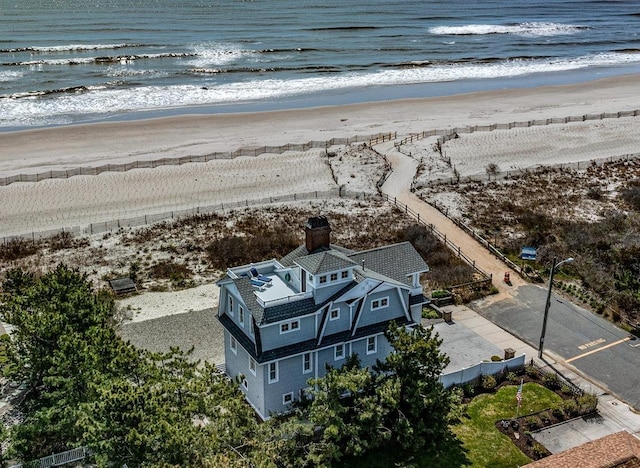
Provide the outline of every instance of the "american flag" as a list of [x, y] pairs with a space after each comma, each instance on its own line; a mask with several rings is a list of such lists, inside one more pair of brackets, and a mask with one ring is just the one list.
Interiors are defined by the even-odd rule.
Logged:
[[516, 399], [518, 403], [519, 406], [522, 400], [522, 391], [523, 383], [521, 379], [521, 383], [517, 391], [516, 395]]

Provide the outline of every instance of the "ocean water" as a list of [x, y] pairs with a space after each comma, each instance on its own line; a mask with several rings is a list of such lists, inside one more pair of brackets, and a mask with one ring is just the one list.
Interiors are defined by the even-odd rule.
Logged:
[[222, 112], [285, 108], [438, 95], [474, 90], [582, 81], [640, 70], [640, 0], [178, 0], [0, 0], [0, 130], [192, 112]]

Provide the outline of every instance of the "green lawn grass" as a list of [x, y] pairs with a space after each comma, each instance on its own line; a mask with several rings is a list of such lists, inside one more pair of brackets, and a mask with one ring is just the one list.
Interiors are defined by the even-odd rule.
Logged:
[[[513, 467], [525, 464], [531, 461], [507, 437], [496, 429], [495, 422], [501, 419], [510, 419], [515, 417], [517, 404], [516, 399], [517, 385], [501, 387], [495, 394], [482, 394], [476, 397], [468, 406], [467, 413], [469, 417], [453, 427], [453, 431], [463, 444], [472, 467]], [[548, 389], [536, 383], [528, 383], [523, 386], [523, 396], [520, 412], [520, 416], [543, 410], [554, 406], [562, 400], [560, 396]]]

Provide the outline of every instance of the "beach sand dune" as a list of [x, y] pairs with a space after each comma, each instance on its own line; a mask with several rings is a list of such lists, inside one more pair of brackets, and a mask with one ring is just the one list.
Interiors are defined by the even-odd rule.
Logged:
[[425, 174], [422, 178], [426, 182], [440, 178], [448, 179], [454, 176], [453, 172], [454, 168], [461, 177], [472, 176], [485, 176], [487, 167], [491, 164], [496, 164], [499, 173], [504, 174], [510, 171], [518, 171], [537, 167], [576, 163], [617, 159], [623, 156], [640, 154], [640, 116], [633, 117], [607, 118], [602, 120], [515, 128], [504, 130], [482, 131], [471, 133], [460, 133], [457, 138], [448, 141], [442, 145], [442, 157], [434, 148], [436, 138], [430, 138], [416, 141], [403, 147], [404, 152], [408, 151], [421, 160], [429, 174]]
[[77, 176], [66, 179], [50, 179], [32, 183], [16, 183], [0, 188], [0, 193], [4, 202], [0, 207], [2, 223], [1, 235], [13, 235], [68, 226], [84, 226], [93, 223], [209, 206], [314, 191], [323, 191], [336, 187], [322, 150], [311, 150], [303, 153], [289, 152], [281, 154], [265, 154], [258, 157], [241, 157], [225, 160], [215, 160], [205, 163], [192, 163], [179, 166], [166, 166], [153, 169], [136, 169], [125, 172], [109, 172], [94, 176]]

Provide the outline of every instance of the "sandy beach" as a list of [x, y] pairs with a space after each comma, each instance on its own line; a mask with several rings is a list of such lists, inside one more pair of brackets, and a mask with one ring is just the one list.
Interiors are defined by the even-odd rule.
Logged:
[[[383, 101], [374, 103], [249, 114], [191, 115], [126, 122], [102, 123], [0, 133], [0, 177], [106, 164], [230, 152], [243, 148], [283, 145], [395, 132], [398, 138], [428, 130], [594, 114], [624, 112], [640, 109], [640, 77], [635, 74], [572, 85], [484, 92], [426, 99]], [[188, 164], [40, 181], [15, 183], [0, 187], [0, 236], [9, 236], [57, 228], [242, 200], [337, 188], [322, 149], [315, 149], [305, 152], [289, 152]], [[447, 154], [461, 175], [483, 173], [488, 163], [496, 163], [502, 171], [539, 165], [591, 160], [640, 152], [640, 116], [471, 134], [448, 143]], [[417, 158], [434, 158], [433, 142], [427, 139], [409, 148]]]
[[145, 120], [56, 127], [15, 132], [0, 133], [0, 177], [17, 173], [31, 173], [54, 169], [180, 156], [199, 155], [251, 147], [272, 146], [386, 132], [396, 132], [403, 135], [434, 129], [471, 125], [483, 125], [546, 118], [640, 109], [640, 76], [624, 75], [619, 77], [571, 85], [482, 92], [434, 98], [386, 101], [362, 104], [246, 114], [192, 115]]

